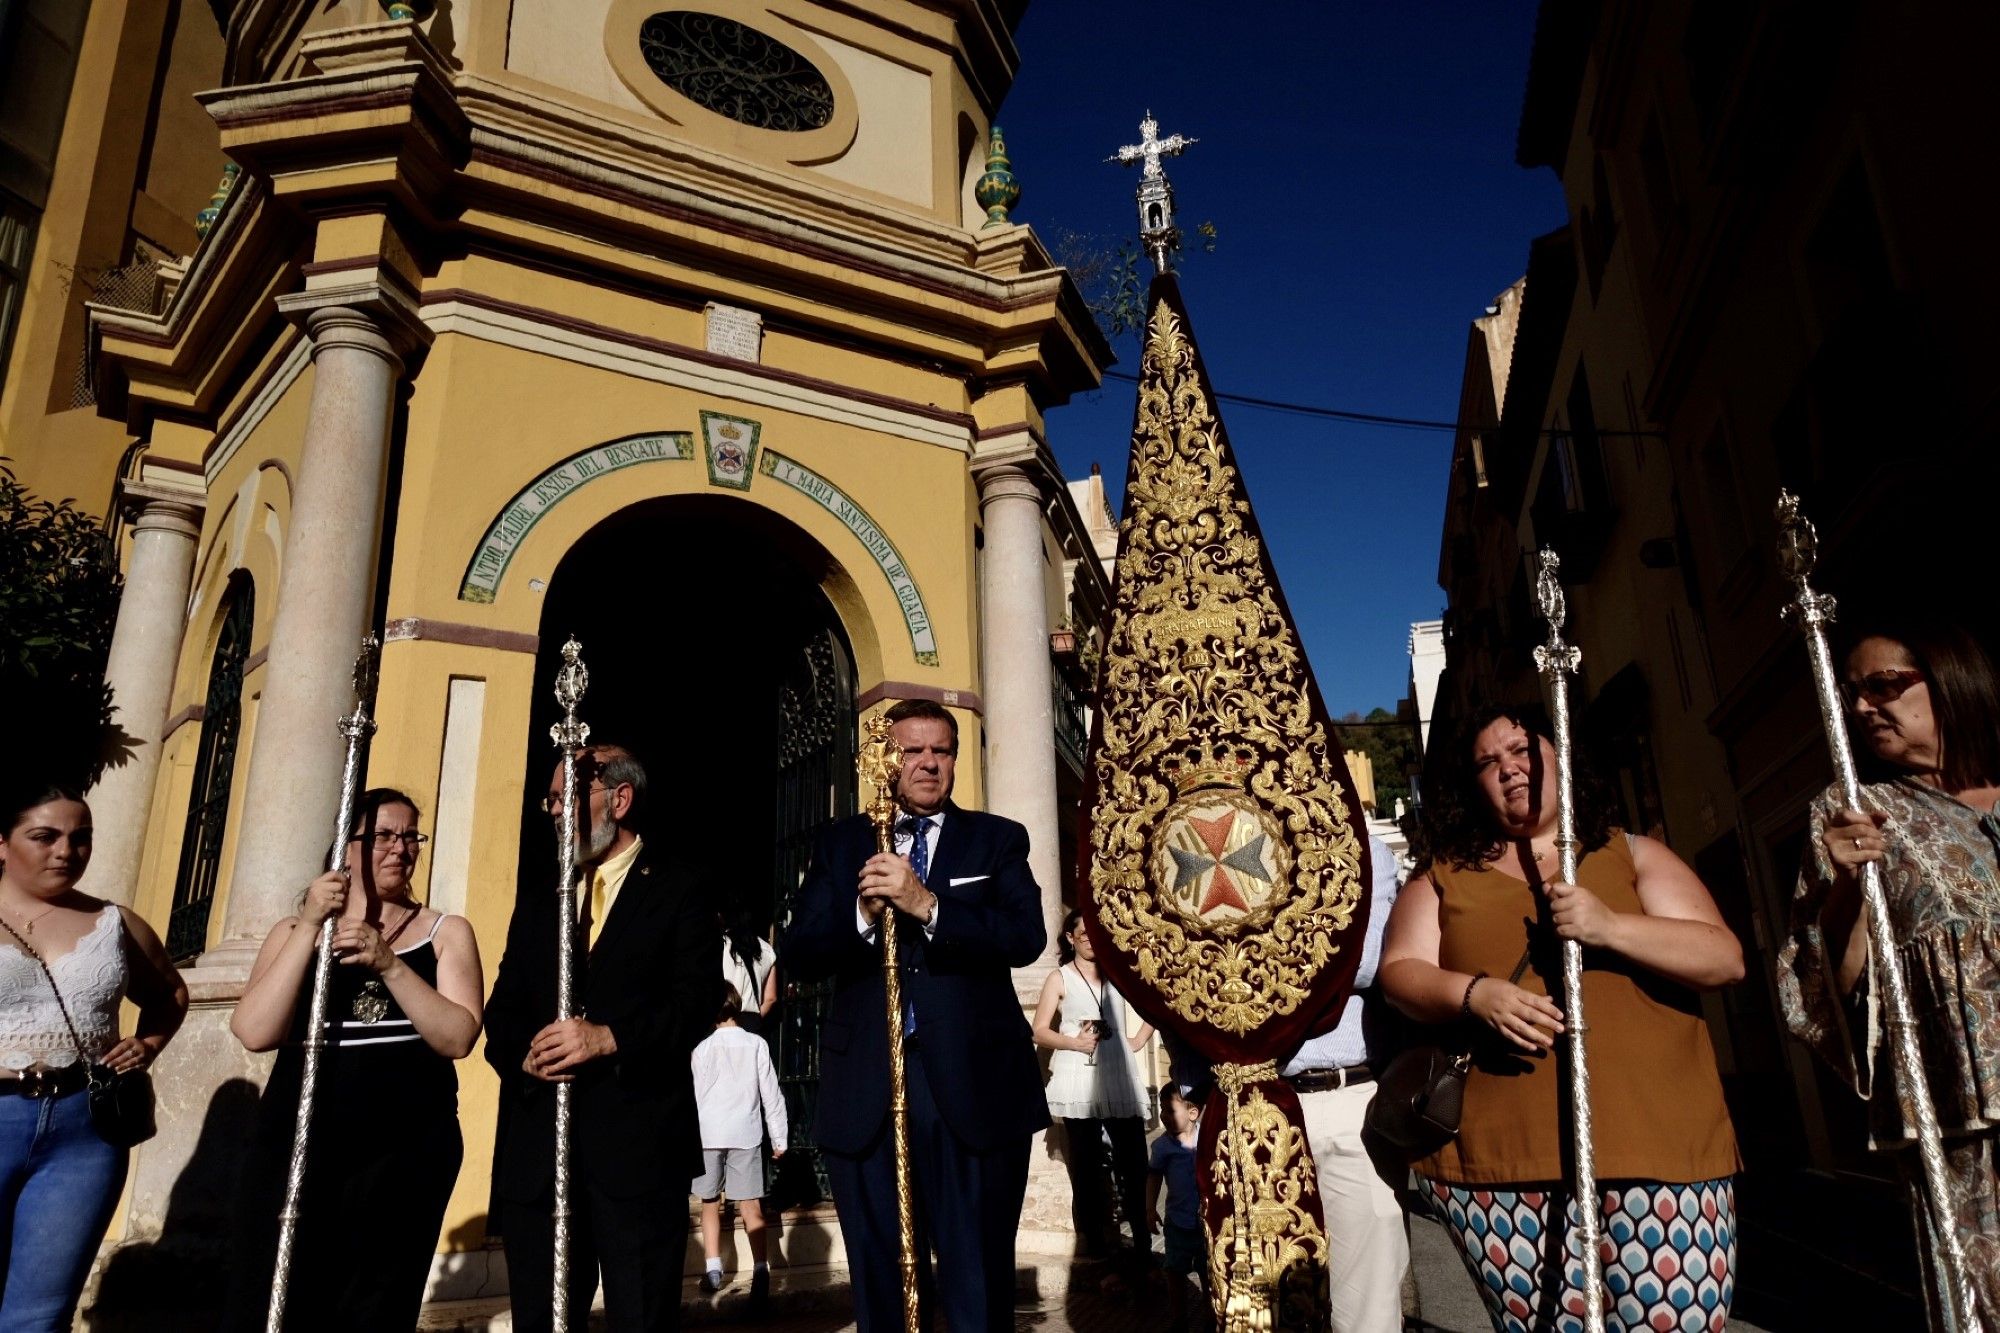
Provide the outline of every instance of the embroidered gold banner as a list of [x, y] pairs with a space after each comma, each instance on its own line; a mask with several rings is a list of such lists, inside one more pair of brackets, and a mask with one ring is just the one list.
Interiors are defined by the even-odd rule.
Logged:
[[1171, 274], [1152, 284], [1109, 627], [1099, 682], [1082, 861], [1085, 907], [1100, 963], [1134, 1005], [1217, 1065], [1200, 1151], [1218, 1318], [1231, 1330], [1324, 1324], [1326, 1241], [1297, 1099], [1276, 1068], [1307, 1036], [1336, 1022], [1358, 966], [1368, 907], [1368, 853], [1362, 812], [1258, 528]]

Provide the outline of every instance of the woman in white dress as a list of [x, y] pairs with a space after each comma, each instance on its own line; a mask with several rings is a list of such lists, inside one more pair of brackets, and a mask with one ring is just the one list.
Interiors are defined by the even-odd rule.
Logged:
[[1110, 1140], [1109, 1174], [1115, 1177], [1125, 1220], [1133, 1227], [1135, 1247], [1148, 1244], [1142, 1220], [1147, 1157], [1145, 1140], [1146, 1112], [1134, 1056], [1151, 1039], [1152, 1025], [1142, 1023], [1135, 1035], [1127, 1036], [1127, 1006], [1123, 996], [1100, 974], [1080, 910], [1072, 910], [1064, 921], [1058, 945], [1062, 964], [1044, 983], [1032, 1030], [1036, 1044], [1053, 1052], [1046, 1094], [1052, 1116], [1064, 1122], [1067, 1164], [1086, 1237], [1095, 1252], [1116, 1251], [1122, 1242], [1111, 1212], [1103, 1139]]

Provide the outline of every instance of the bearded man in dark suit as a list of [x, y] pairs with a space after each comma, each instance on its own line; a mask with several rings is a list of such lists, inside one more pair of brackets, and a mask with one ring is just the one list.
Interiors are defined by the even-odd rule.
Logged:
[[[917, 1205], [919, 1260], [927, 1318], [940, 1307], [953, 1333], [1013, 1328], [1014, 1247], [1026, 1188], [1032, 1134], [1050, 1124], [1031, 1035], [1009, 971], [1033, 963], [1047, 942], [1039, 889], [1027, 862], [1029, 839], [1021, 824], [950, 803], [958, 741], [956, 721], [937, 703], [909, 699], [888, 710], [892, 736], [903, 752], [894, 853], [877, 853], [871, 821], [860, 815], [833, 824], [817, 845], [780, 955], [800, 979], [833, 978], [834, 986], [822, 1032], [821, 1083], [813, 1135], [824, 1154], [854, 1284], [860, 1333], [893, 1333], [903, 1327], [894, 1151], [889, 1122], [890, 1073], [880, 922], [885, 911], [897, 911], [913, 1185]], [[930, 1280], [933, 1250], [940, 1280]]]
[[[713, 902], [684, 863], [638, 834], [647, 776], [636, 758], [619, 746], [595, 745], [577, 760], [579, 905], [576, 940], [581, 1017], [555, 1022], [557, 909], [553, 885], [521, 890], [486, 1016], [486, 1057], [501, 1076], [501, 1112], [495, 1155], [495, 1185], [516, 1331], [550, 1333], [553, 1301], [553, 1181], [556, 1085], [572, 1082], [570, 1309], [574, 1326], [582, 1329], [601, 1273], [608, 1328], [616, 1333], [653, 1333], [678, 1327], [690, 1182], [702, 1169], [701, 1145], [690, 1063], [692, 1050], [712, 1029], [720, 976], [720, 939]], [[544, 809], [560, 815], [562, 787], [558, 765]]]

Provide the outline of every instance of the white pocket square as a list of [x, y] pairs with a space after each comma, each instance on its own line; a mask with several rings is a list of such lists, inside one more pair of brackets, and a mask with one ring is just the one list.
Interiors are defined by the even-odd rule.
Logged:
[[955, 877], [950, 879], [949, 886], [954, 887], [981, 882], [990, 879], [990, 874], [966, 877]]

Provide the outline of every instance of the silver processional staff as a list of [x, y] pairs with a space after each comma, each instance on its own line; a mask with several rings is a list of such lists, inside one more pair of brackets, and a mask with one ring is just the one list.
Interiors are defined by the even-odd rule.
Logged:
[[[1922, 1165], [1926, 1199], [1936, 1251], [1934, 1267], [1940, 1286], [1940, 1304], [1955, 1333], [1981, 1333], [1981, 1325], [1957, 1231], [1940, 1131], [1924, 1065], [1915, 1019], [1878, 864], [1869, 861], [1861, 866], [1861, 890], [1871, 956], [1887, 1002], [1895, 1088], [1903, 1123], [1915, 1131]], [[1825, 627], [1835, 619], [1836, 600], [1813, 589], [1809, 581], [1817, 560], [1816, 532], [1793, 493], [1781, 490], [1776, 512], [1780, 566], [1796, 591], [1783, 613], [1799, 622], [1808, 652], [1821, 717], [1845, 808], [1863, 810], [1859, 781]]]
[[[554, 690], [564, 714], [549, 732], [562, 758], [561, 814], [558, 841], [557, 1022], [577, 1017], [576, 936], [578, 921], [575, 856], [579, 817], [577, 758], [591, 731], [577, 716], [577, 706], [588, 686], [588, 673], [580, 657], [580, 644], [572, 635], [561, 648], [563, 663], [557, 674]], [[573, 1096], [571, 1081], [557, 1083], [553, 1181], [553, 1327], [560, 1333], [570, 1333], [569, 1289], [572, 1209], [570, 1155]]]
[[[1587, 1025], [1584, 1014], [1582, 948], [1577, 940], [1563, 940], [1561, 949], [1573, 1140], [1573, 1196], [1578, 1211], [1584, 1294], [1584, 1327], [1588, 1333], [1603, 1333], [1605, 1326], [1601, 1244], [1602, 1228], [1594, 1163], [1593, 1126], [1586, 1048]], [[1546, 547], [1540, 551], [1536, 588], [1537, 604], [1548, 624], [1548, 640], [1534, 650], [1537, 667], [1548, 685], [1556, 756], [1558, 796], [1558, 876], [1566, 884], [1578, 883], [1579, 847], [1576, 822], [1573, 744], [1568, 703], [1568, 678], [1581, 664], [1581, 650], [1563, 641], [1566, 601], [1559, 578], [1559, 556]]]
[[[299, 1222], [315, 1099], [323, 1051], [333, 958], [332, 940], [337, 923], [331, 914], [322, 922], [317, 942], [293, 1144], [288, 1167], [270, 1302], [267, 1312], [267, 1333], [282, 1333]], [[379, 670], [380, 641], [374, 634], [365, 635], [353, 667], [354, 708], [337, 726], [346, 743], [336, 828], [328, 860], [329, 871], [343, 869], [360, 793], [366, 743], [377, 727], [371, 715]]]

